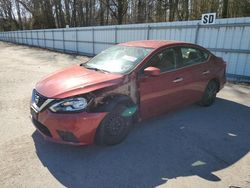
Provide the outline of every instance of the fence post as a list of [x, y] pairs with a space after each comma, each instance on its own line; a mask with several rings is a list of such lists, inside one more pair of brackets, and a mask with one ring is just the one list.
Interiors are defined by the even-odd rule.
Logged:
[[115, 44], [117, 44], [117, 29], [119, 29], [115, 26], [114, 30], [115, 28]]
[[54, 30], [52, 30], [52, 35], [53, 45], [53, 49], [55, 49], [55, 43], [54, 34]]
[[94, 32], [94, 27], [92, 27], [92, 54], [94, 57], [95, 53], [95, 45]]
[[22, 44], [24, 44], [23, 37], [23, 31], [21, 31], [21, 34]]
[[22, 44], [22, 31], [19, 31], [19, 44]]
[[16, 40], [15, 31], [13, 31], [13, 42], [16, 43]]
[[78, 31], [76, 27], [75, 31], [76, 37], [75, 36], [76, 42], [75, 40], [76, 46], [76, 54], [80, 53], [79, 52], [78, 47]]
[[17, 32], [15, 32], [15, 42], [17, 45]]
[[198, 42], [198, 38], [200, 25], [201, 24], [197, 23], [195, 35], [195, 44], [199, 43]]
[[44, 46], [46, 49], [46, 43], [45, 34], [45, 30], [43, 30], [44, 40]]
[[21, 43], [22, 45], [23, 43], [23, 31], [20, 31]]
[[37, 34], [37, 41], [38, 47], [40, 47], [39, 40], [39, 38], [38, 31], [36, 32]]
[[147, 27], [147, 40], [149, 40], [150, 36], [150, 30], [151, 28], [149, 24]]
[[19, 39], [21, 39], [20, 35], [20, 31], [18, 31], [18, 43], [21, 44], [22, 44], [21, 40]]
[[63, 28], [62, 32], [63, 36], [63, 52], [65, 52], [65, 33], [63, 32], [65, 32]]
[[34, 46], [33, 37], [33, 33], [31, 29], [31, 45]]
[[28, 44], [28, 42], [27, 31], [25, 33], [26, 41], [27, 46]]

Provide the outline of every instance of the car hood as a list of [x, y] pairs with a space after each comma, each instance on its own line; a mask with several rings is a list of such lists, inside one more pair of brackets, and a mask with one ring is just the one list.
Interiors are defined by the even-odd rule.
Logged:
[[117, 74], [106, 73], [87, 69], [79, 65], [77, 65], [58, 71], [47, 76], [37, 83], [35, 89], [42, 95], [49, 98], [64, 98], [82, 94], [89, 92], [106, 87], [118, 84], [122, 81], [123, 75]]

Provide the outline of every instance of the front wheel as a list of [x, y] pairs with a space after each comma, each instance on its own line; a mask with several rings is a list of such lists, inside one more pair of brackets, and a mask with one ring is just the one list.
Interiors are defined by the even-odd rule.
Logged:
[[200, 105], [205, 106], [209, 106], [213, 104], [215, 100], [217, 92], [218, 92], [218, 83], [214, 81], [210, 81], [207, 86], [204, 93], [202, 100], [200, 101]]
[[130, 130], [131, 124], [132, 124], [133, 116], [130, 115], [129, 107], [128, 107], [124, 105], [119, 105], [111, 112], [106, 116], [99, 126], [96, 133], [96, 144], [101, 145], [113, 145], [121, 143], [127, 136]]

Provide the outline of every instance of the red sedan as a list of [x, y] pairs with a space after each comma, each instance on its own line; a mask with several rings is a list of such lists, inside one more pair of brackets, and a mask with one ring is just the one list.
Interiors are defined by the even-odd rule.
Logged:
[[134, 121], [143, 120], [169, 111], [187, 105], [197, 102], [204, 106], [208, 106], [214, 103], [218, 91], [222, 88], [225, 83], [225, 71], [226, 65], [224, 61], [199, 45], [175, 41], [164, 41], [148, 40], [146, 41], [138, 41], [123, 43], [109, 48], [85, 63], [61, 70], [46, 77], [37, 83], [33, 91], [31, 105], [31, 114], [33, 123], [37, 129], [46, 139], [61, 143], [79, 145], [83, 145], [95, 143], [106, 145], [118, 144], [126, 138]]

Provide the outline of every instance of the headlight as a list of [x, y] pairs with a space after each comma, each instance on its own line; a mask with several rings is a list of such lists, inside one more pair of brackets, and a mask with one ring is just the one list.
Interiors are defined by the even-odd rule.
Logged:
[[88, 104], [86, 99], [82, 97], [78, 97], [74, 98], [66, 99], [65, 100], [58, 102], [54, 104], [50, 107], [50, 110], [54, 112], [72, 112], [76, 111], [83, 110]]

